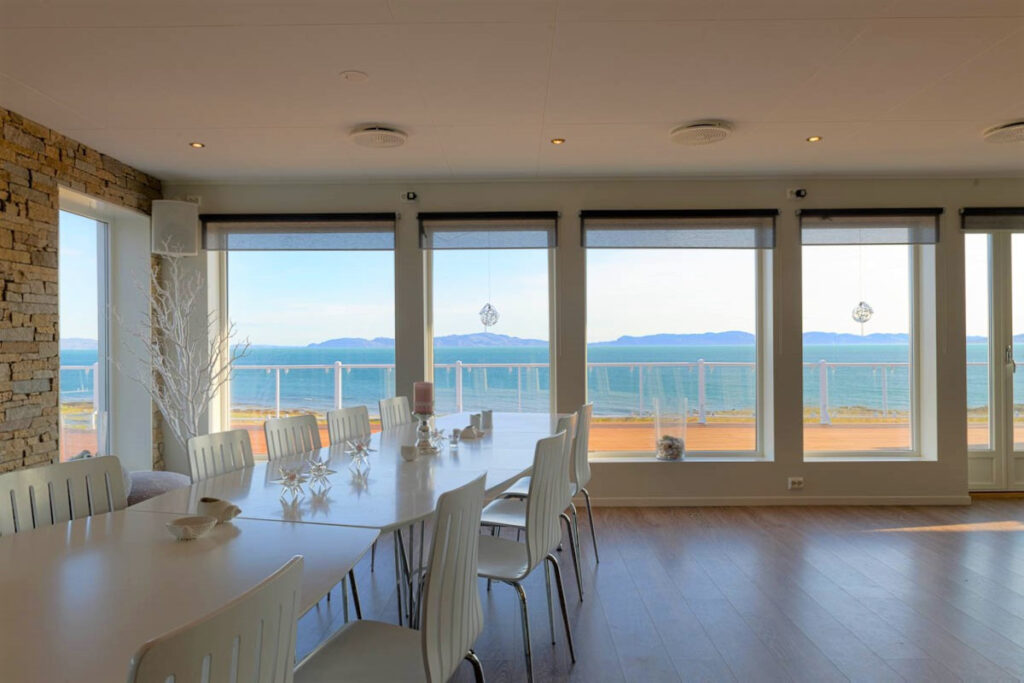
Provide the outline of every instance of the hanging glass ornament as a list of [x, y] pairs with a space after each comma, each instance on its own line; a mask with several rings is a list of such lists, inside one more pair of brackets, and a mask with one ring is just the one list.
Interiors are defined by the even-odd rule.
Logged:
[[480, 309], [479, 313], [480, 319], [486, 330], [488, 328], [495, 325], [499, 321], [500, 316], [496, 308], [491, 303], [487, 303]]
[[867, 302], [862, 301], [852, 310], [852, 319], [856, 322], [862, 325], [867, 322], [872, 318], [874, 312], [872, 307]]

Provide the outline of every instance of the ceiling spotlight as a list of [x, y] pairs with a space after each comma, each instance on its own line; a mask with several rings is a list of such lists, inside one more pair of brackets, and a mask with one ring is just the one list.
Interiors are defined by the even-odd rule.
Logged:
[[206, 146], [203, 142], [193, 141], [188, 143], [190, 147], [197, 149], [200, 149], [205, 147]]
[[810, 143], [815, 143], [820, 142], [823, 140], [822, 136], [814, 135], [806, 138], [806, 141]]
[[361, 83], [369, 80], [368, 74], [362, 71], [354, 70], [346, 70], [339, 73], [339, 75], [344, 81], [352, 83]]
[[567, 141], [563, 138], [553, 138], [550, 140], [551, 144], [557, 145], [561, 145], [565, 143]]

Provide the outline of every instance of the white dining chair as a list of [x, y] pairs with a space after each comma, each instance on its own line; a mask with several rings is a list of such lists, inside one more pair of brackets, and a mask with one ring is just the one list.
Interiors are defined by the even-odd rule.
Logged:
[[391, 398], [383, 399], [379, 401], [379, 407], [381, 419], [382, 429], [387, 430], [391, 429], [400, 425], [411, 423], [413, 419], [409, 405], [408, 398], [404, 396], [398, 396]]
[[[526, 525], [526, 496], [500, 498], [489, 503], [482, 512], [481, 525], [500, 528], [509, 527], [517, 529], [517, 536]], [[576, 522], [576, 509], [572, 499], [570, 487], [566, 487], [558, 509], [562, 510], [560, 517], [565, 524], [570, 546], [577, 582], [579, 598], [583, 601], [582, 573], [579, 558], [579, 547], [578, 528]], [[564, 432], [567, 436], [564, 446], [565, 477], [568, 482], [572, 448], [574, 441], [568, 436], [575, 433], [577, 415], [573, 414], [559, 418], [555, 432]], [[567, 514], [566, 510], [570, 511], [571, 515]]]
[[[529, 574], [543, 562], [548, 563], [545, 567], [549, 606], [550, 600], [550, 576], [546, 573], [549, 568], [554, 574], [571, 661], [576, 661], [559, 564], [553, 553], [561, 538], [559, 519], [565, 490], [568, 486], [568, 469], [565, 462], [568, 453], [564, 447], [565, 431], [556, 435], [539, 440], [536, 446], [532, 473], [526, 504], [525, 538], [523, 543], [497, 536], [479, 535], [478, 575], [483, 578], [512, 585], [520, 599], [523, 640], [528, 681], [533, 681], [532, 653], [526, 595], [521, 583]], [[549, 622], [554, 643], [553, 618], [549, 607]]]
[[351, 407], [332, 410], [327, 412], [326, 417], [330, 444], [342, 444], [353, 439], [371, 436], [371, 430], [367, 406], [360, 405]]
[[321, 449], [320, 432], [316, 417], [312, 415], [300, 415], [291, 417], [267, 419], [264, 424], [264, 429], [267, 445], [268, 459], [272, 460], [282, 457], [306, 453]]
[[119, 459], [115, 456], [100, 456], [39, 467], [21, 469], [0, 476], [0, 537], [125, 508], [126, 502], [124, 478]]
[[[570, 489], [572, 498], [581, 492], [585, 499], [596, 562], [599, 562], [599, 556], [591, 504], [590, 494], [586, 487], [591, 477], [591, 469], [589, 463], [589, 436], [593, 410], [593, 403], [586, 403], [579, 409], [571, 468], [570, 470], [572, 478]], [[507, 497], [524, 497], [528, 494], [529, 482], [530, 477], [523, 477], [500, 495]], [[578, 527], [575, 521], [574, 514], [574, 527]]]
[[206, 616], [147, 642], [138, 649], [130, 661], [128, 683], [204, 682], [235, 681], [241, 683], [291, 683], [293, 679], [297, 619], [299, 615], [303, 557], [295, 556], [267, 579]]
[[254, 462], [250, 435], [247, 430], [240, 429], [192, 437], [189, 440], [187, 446], [192, 482], [197, 482], [218, 475], [253, 466]]
[[433, 529], [422, 600], [422, 608], [419, 631], [377, 621], [357, 621], [345, 626], [298, 666], [295, 677], [296, 683], [319, 683], [329, 681], [422, 681], [440, 683], [449, 680], [464, 659], [470, 660], [478, 683], [484, 680], [482, 666], [471, 647], [483, 628], [483, 618], [476, 577], [480, 512], [482, 507], [485, 475], [439, 497], [433, 523]]

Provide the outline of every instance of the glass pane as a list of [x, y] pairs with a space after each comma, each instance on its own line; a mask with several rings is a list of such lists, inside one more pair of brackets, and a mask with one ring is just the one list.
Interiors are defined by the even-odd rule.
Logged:
[[901, 451], [912, 449], [911, 293], [910, 248], [904, 245], [846, 245], [838, 246], [805, 246], [802, 251], [803, 273], [804, 451], [854, 452]]
[[[432, 252], [433, 292], [434, 379], [436, 387], [436, 412], [440, 414], [487, 409], [516, 412], [545, 412], [550, 411], [548, 250], [444, 250]], [[489, 301], [500, 316], [494, 325], [484, 328], [480, 311]]]
[[990, 313], [989, 264], [989, 236], [981, 234], [966, 234], [965, 238], [966, 338], [968, 446], [975, 449], [991, 449], [990, 379], [989, 358]]
[[1014, 362], [1017, 364], [1017, 371], [1012, 375], [1013, 395], [1013, 438], [1014, 450], [1024, 450], [1024, 368], [1020, 367], [1024, 350], [1024, 234], [1013, 234], [1011, 238], [1012, 336]]
[[588, 399], [595, 404], [589, 448], [594, 451], [654, 452], [657, 412], [666, 417], [685, 415], [686, 451], [756, 451], [757, 389], [756, 348], [757, 318], [757, 253], [753, 250], [624, 250], [587, 250]]
[[[106, 225], [93, 219], [62, 211], [59, 215], [59, 260], [58, 277], [60, 334], [59, 357], [60, 370], [59, 387], [60, 413], [60, 459], [64, 461], [85, 453], [96, 454], [106, 451], [106, 412], [104, 406], [106, 367], [100, 361], [98, 352], [101, 330], [101, 314], [105, 309], [100, 300], [101, 265], [99, 255]], [[44, 282], [33, 283], [43, 295]]]
[[315, 413], [321, 421], [321, 442], [328, 443], [324, 413], [337, 406], [368, 405], [374, 430], [379, 427], [378, 400], [394, 395], [394, 252], [290, 251], [228, 253], [229, 318], [237, 327], [236, 342], [247, 338], [252, 345], [249, 354], [234, 365], [231, 386], [231, 428], [249, 429], [255, 453], [266, 454], [262, 423], [268, 417]]

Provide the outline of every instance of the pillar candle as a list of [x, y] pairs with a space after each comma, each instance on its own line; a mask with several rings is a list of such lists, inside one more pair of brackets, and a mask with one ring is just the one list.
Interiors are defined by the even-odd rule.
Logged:
[[414, 403], [414, 412], [418, 414], [429, 415], [434, 413], [434, 387], [432, 382], [415, 382], [413, 387]]

